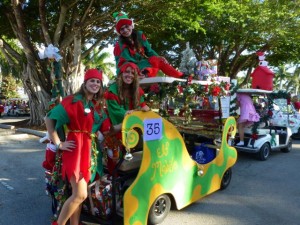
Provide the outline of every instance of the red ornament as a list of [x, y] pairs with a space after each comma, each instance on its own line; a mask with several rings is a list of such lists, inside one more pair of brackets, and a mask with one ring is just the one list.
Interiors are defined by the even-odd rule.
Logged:
[[270, 109], [268, 112], [268, 116], [272, 117], [273, 115], [273, 113]]
[[255, 140], [259, 139], [258, 138], [258, 136], [255, 132], [254, 134], [252, 134], [251, 138]]
[[218, 96], [220, 94], [221, 88], [219, 86], [215, 86], [212, 91], [212, 95], [214, 96]]
[[159, 94], [160, 88], [158, 84], [154, 84], [150, 86], [150, 91], [151, 91], [157, 94], [158, 92]]
[[225, 86], [225, 90], [228, 91], [230, 90], [230, 83], [228, 83], [226, 82]]
[[179, 94], [182, 94], [183, 92], [183, 87], [179, 85], [177, 87]]
[[190, 85], [192, 82], [193, 77], [194, 76], [190, 75], [187, 80], [187, 84]]
[[208, 84], [206, 84], [204, 90], [206, 92], [208, 92]]

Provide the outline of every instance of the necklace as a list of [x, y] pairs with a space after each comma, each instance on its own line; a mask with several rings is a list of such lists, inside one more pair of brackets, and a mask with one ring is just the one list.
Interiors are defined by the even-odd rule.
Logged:
[[91, 108], [90, 110], [91, 106], [91, 103], [88, 99], [87, 103], [85, 100], [84, 103], [84, 111], [85, 115], [86, 115], [91, 112]]
[[91, 109], [89, 108], [85, 108], [84, 111], [86, 114], [90, 113], [91, 111]]

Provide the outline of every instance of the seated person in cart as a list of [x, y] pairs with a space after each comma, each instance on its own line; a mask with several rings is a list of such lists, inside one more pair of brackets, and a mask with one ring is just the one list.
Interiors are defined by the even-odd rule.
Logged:
[[[144, 100], [144, 91], [140, 88], [139, 83], [139, 77], [138, 79], [139, 70], [136, 64], [128, 62], [122, 65], [120, 69], [120, 72], [117, 77], [115, 83], [111, 84], [106, 94], [107, 108], [109, 116], [113, 126], [111, 127], [115, 130], [112, 131], [116, 133], [116, 139], [121, 140], [121, 128], [124, 117], [129, 114], [136, 110], [149, 111], [150, 109]], [[112, 173], [115, 163], [108, 158], [108, 170]], [[121, 145], [120, 149], [124, 149]], [[114, 143], [116, 144], [116, 140]]]

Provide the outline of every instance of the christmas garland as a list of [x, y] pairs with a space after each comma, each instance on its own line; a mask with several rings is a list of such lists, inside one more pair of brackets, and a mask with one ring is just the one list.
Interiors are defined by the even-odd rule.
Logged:
[[195, 83], [183, 82], [174, 81], [173, 83], [169, 84], [165, 84], [161, 83], [157, 84], [152, 84], [149, 89], [146, 93], [146, 100], [152, 108], [158, 108], [160, 109], [159, 113], [164, 117], [168, 116], [167, 110], [168, 108], [164, 106], [170, 105], [177, 111], [180, 109], [184, 108], [188, 111], [191, 109], [198, 109], [201, 107], [200, 102], [202, 102], [202, 108], [208, 107], [209, 101], [210, 96], [215, 104], [219, 97], [228, 95], [230, 86], [230, 84], [226, 82], [222, 82], [218, 83], [214, 81], [210, 84], [203, 85]]

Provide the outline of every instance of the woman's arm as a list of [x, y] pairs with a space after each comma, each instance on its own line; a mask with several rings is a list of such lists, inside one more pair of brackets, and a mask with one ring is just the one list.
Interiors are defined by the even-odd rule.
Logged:
[[47, 117], [45, 119], [45, 124], [51, 141], [55, 144], [56, 148], [56, 150], [61, 149], [61, 150], [72, 151], [72, 149], [76, 146], [74, 141], [69, 141], [61, 142], [57, 132], [55, 129], [55, 121]]

